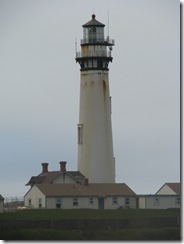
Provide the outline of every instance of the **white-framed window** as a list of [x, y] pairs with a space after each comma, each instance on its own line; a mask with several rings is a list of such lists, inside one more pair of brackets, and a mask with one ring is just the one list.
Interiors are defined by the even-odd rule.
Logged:
[[180, 205], [181, 199], [180, 201], [180, 197], [176, 197], [175, 202], [176, 205]]
[[56, 198], [56, 208], [61, 208], [62, 206], [62, 198], [58, 197], [60, 198]]
[[131, 198], [127, 197], [125, 199], [125, 207], [127, 207], [127, 209], [130, 205], [130, 199]]
[[78, 206], [79, 202], [78, 204], [78, 197], [74, 197], [73, 200], [73, 206]]
[[83, 140], [83, 124], [78, 124], [78, 144], [82, 144]]
[[41, 208], [42, 208], [42, 198], [39, 198], [38, 201], [38, 207]]
[[28, 199], [28, 205], [31, 206], [32, 204], [32, 199]]
[[112, 204], [114, 205], [118, 204], [118, 197], [117, 196], [113, 196], [112, 199]]
[[156, 206], [160, 205], [160, 201], [159, 197], [155, 197], [154, 200], [154, 205]]
[[94, 198], [93, 197], [89, 197], [89, 205], [93, 205], [94, 203]]

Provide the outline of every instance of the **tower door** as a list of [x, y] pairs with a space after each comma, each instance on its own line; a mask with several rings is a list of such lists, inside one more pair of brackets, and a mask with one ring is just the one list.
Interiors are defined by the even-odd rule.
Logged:
[[103, 199], [102, 197], [98, 199], [98, 208], [100, 209], [104, 209], [104, 197]]

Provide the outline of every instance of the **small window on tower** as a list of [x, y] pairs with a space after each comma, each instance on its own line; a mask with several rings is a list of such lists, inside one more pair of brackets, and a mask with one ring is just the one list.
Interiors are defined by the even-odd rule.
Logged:
[[88, 67], [91, 68], [92, 66], [92, 60], [89, 60], [88, 63]]
[[82, 144], [83, 140], [83, 124], [78, 124], [78, 144]]

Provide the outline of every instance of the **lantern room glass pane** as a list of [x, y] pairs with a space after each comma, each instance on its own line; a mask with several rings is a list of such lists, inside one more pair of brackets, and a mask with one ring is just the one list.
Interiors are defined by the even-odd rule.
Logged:
[[86, 29], [86, 26], [83, 30], [83, 37], [85, 42], [91, 43], [96, 42], [100, 42], [104, 41], [104, 28], [102, 27], [97, 27], [93, 26], [91, 27], [87, 27]]
[[88, 42], [88, 28], [83, 28], [83, 37], [85, 42]]
[[96, 30], [96, 37], [98, 41], [104, 41], [104, 28], [102, 27], [97, 27]]

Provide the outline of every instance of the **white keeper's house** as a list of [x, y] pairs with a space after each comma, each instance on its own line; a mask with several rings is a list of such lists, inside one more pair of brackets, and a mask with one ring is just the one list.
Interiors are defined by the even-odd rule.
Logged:
[[31, 186], [30, 190], [26, 193], [24, 200], [25, 206], [30, 208], [63, 209], [77, 209], [81, 208], [102, 209], [132, 208], [136, 208], [136, 196], [135, 192], [130, 189], [125, 183], [89, 183], [87, 178], [78, 171], [66, 171], [66, 162], [62, 161], [60, 164], [60, 171], [48, 171], [48, 163], [42, 163], [42, 172], [37, 176], [33, 176], [26, 185], [30, 185]]
[[35, 185], [29, 190], [25, 196], [25, 206], [37, 208], [56, 209], [56, 208], [63, 209], [97, 209], [106, 209], [129, 208], [136, 208], [136, 194], [124, 183], [119, 184], [109, 183], [94, 183], [88, 184], [87, 179], [84, 184], [54, 184], [44, 183]]

